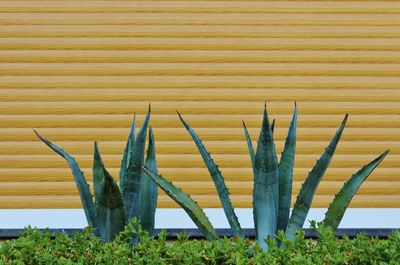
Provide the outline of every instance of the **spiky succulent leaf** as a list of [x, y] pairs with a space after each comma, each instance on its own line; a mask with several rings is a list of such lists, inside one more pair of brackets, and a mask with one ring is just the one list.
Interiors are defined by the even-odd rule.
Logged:
[[120, 181], [120, 189], [122, 190], [124, 185], [126, 173], [129, 165], [130, 157], [135, 141], [135, 133], [136, 119], [136, 115], [135, 113], [132, 123], [130, 131], [126, 145], [121, 163], [119, 175], [120, 177], [119, 183]]
[[125, 210], [120, 191], [117, 184], [109, 173], [105, 168], [96, 142], [95, 143], [95, 163], [96, 171], [98, 174], [97, 179], [99, 187], [96, 200], [96, 208], [98, 223], [98, 231], [103, 242], [110, 242], [124, 229], [126, 222]]
[[275, 124], [275, 120], [274, 118], [271, 124], [271, 129], [273, 135], [274, 132]]
[[97, 142], [95, 142], [94, 147], [93, 169], [93, 178], [94, 194], [95, 202], [96, 204], [99, 197], [103, 183], [105, 179], [104, 174], [104, 167], [99, 151], [97, 146]]
[[130, 158], [128, 163], [128, 167], [125, 174], [124, 183], [122, 187], [123, 200], [124, 202], [127, 219], [128, 220], [134, 217], [141, 218], [139, 217], [140, 211], [141, 197], [140, 193], [141, 189], [140, 184], [141, 186], [142, 167], [144, 163], [145, 146], [148, 126], [149, 124], [151, 110], [149, 105], [149, 109], [141, 128], [139, 131], [130, 154]]
[[304, 182], [298, 195], [287, 227], [286, 234], [286, 239], [293, 239], [296, 231], [302, 229], [304, 223], [312, 202], [315, 191], [328, 167], [334, 153], [343, 131], [348, 117], [347, 113], [341, 125], [334, 136], [330, 143], [312, 169]]
[[196, 133], [186, 122], [178, 112], [178, 114], [180, 119], [184, 126], [188, 131], [197, 147], [210, 174], [217, 190], [221, 203], [228, 221], [235, 236], [243, 237], [244, 235], [237, 217], [235, 213], [230, 199], [229, 192], [228, 188], [227, 188], [222, 174], [213, 160], [211, 156]]
[[[245, 134], [247, 144], [250, 157], [253, 170], [253, 174], [254, 174], [254, 170], [255, 156], [254, 148], [252, 142], [250, 135], [250, 134], [244, 121], [242, 121]], [[271, 130], [273, 134], [274, 132], [275, 120], [274, 118], [271, 125]]]
[[265, 241], [266, 237], [272, 237], [276, 234], [277, 228], [278, 200], [278, 184], [279, 172], [274, 141], [266, 107], [265, 105], [261, 131], [259, 136], [255, 158], [253, 201], [253, 212], [256, 234], [256, 238], [261, 247], [266, 251], [268, 247]]
[[290, 212], [291, 199], [292, 191], [292, 184], [294, 164], [295, 157], [296, 139], [297, 110], [297, 106], [295, 106], [294, 112], [285, 143], [284, 149], [282, 153], [279, 165], [279, 198], [278, 221], [278, 230], [282, 230], [285, 231], [288, 223]]
[[251, 161], [251, 163], [254, 171], [255, 156], [254, 149], [251, 138], [246, 125], [244, 121], [243, 122], [243, 126], [245, 134], [247, 144]]
[[74, 177], [75, 182], [79, 192], [82, 204], [89, 227], [90, 226], [97, 227], [96, 214], [93, 199], [88, 183], [87, 183], [83, 173], [80, 169], [78, 164], [73, 157], [69, 155], [66, 151], [49, 141], [42, 136], [35, 130], [34, 131], [41, 141], [42, 141], [54, 151], [62, 157], [67, 161]]
[[[141, 197], [140, 218], [140, 222], [143, 229], [148, 231], [150, 234], [154, 234], [155, 214], [157, 203], [158, 192], [157, 185], [147, 174], [143, 174], [141, 181]], [[156, 174], [158, 173], [156, 158], [155, 142], [153, 132], [151, 126], [149, 129], [149, 141], [147, 153], [145, 162], [145, 166], [151, 170]]]
[[219, 238], [218, 234], [216, 232], [213, 227], [208, 218], [203, 211], [191, 197], [187, 194], [177, 187], [172, 183], [166, 180], [160, 175], [156, 174], [149, 169], [144, 166], [144, 171], [159, 187], [165, 191], [168, 196], [169, 196], [183, 208], [187, 213], [199, 229], [208, 240], [215, 240]]
[[340, 191], [336, 195], [333, 201], [330, 205], [325, 215], [324, 224], [325, 225], [333, 227], [336, 230], [338, 227], [350, 202], [362, 184], [372, 172], [381, 162], [385, 157], [389, 153], [389, 149], [366, 165], [360, 169], [357, 173], [353, 174], [351, 178], [345, 183]]

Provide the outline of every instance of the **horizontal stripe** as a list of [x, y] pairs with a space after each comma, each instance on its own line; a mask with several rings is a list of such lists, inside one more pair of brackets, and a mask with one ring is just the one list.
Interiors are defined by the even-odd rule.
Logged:
[[[45, 182], [41, 183], [33, 182], [0, 182], [0, 187], [2, 191], [2, 196], [38, 196], [79, 195], [78, 191], [74, 182]], [[364, 183], [356, 195], [400, 195], [400, 180], [398, 181], [394, 181], [382, 182], [376, 181]], [[214, 183], [210, 182], [198, 182], [194, 180], [182, 182], [175, 181], [174, 184], [179, 187], [187, 193], [191, 195], [217, 195], [217, 191], [215, 189]], [[253, 181], [227, 181], [226, 185], [227, 185], [232, 196], [239, 195], [252, 195], [253, 191]], [[338, 181], [323, 181], [318, 187], [315, 194], [318, 195], [335, 195], [339, 190], [343, 183]], [[299, 191], [303, 182], [295, 181], [293, 183], [293, 191], [294, 197]], [[92, 192], [93, 194], [93, 183], [89, 183]], [[160, 194], [165, 195], [164, 191], [160, 191]]]
[[[59, 168], [68, 167], [68, 164], [60, 157], [55, 154], [53, 155], [0, 155], [0, 167], [29, 168]], [[184, 168], [199, 167], [205, 167], [202, 158], [197, 154], [170, 154], [161, 154], [157, 156], [159, 167], [173, 168], [180, 167]], [[331, 163], [331, 167], [360, 167], [375, 158], [379, 154], [386, 150], [379, 150], [376, 155], [365, 154], [361, 155], [347, 155], [339, 154], [335, 156]], [[226, 167], [241, 168], [250, 166], [250, 159], [248, 155], [214, 154], [214, 158], [221, 168]], [[310, 155], [303, 154], [296, 156], [295, 167], [306, 167], [311, 169], [319, 155], [315, 154]], [[391, 154], [383, 161], [380, 167], [397, 168], [400, 162], [400, 155], [395, 154]], [[103, 155], [102, 157], [106, 165], [110, 167], [116, 167], [120, 166], [121, 160], [121, 155]], [[74, 156], [82, 167], [92, 167], [92, 155], [76, 155]]]
[[[337, 101], [371, 101], [367, 94], [381, 92], [380, 94], [387, 93], [396, 93], [399, 88], [400, 78], [395, 76], [370, 76], [364, 77], [350, 76], [341, 76], [340, 78], [333, 76], [230, 76], [110, 76], [0, 76], [0, 88], [7, 89], [13, 88], [18, 89], [54, 89], [58, 88], [71, 89], [78, 88], [82, 94], [90, 92], [82, 89], [95, 89], [103, 93], [97, 93], [96, 101], [106, 101], [99, 96], [111, 90], [98, 90], [113, 88], [114, 94], [120, 94], [129, 90], [114, 90], [118, 88], [131, 89], [131, 93], [137, 91], [150, 93], [157, 92], [162, 88], [175, 89], [184, 89], [195, 88], [199, 91], [212, 88], [216, 92], [220, 89], [243, 89], [234, 92], [241, 93], [243, 97], [250, 93], [267, 93], [272, 96], [276, 93], [289, 92], [286, 94], [291, 94], [295, 93], [297, 100], [302, 99], [308, 101], [312, 100], [323, 101], [335, 101], [326, 98], [345, 93], [349, 95], [335, 100]], [[193, 90], [184, 90], [188, 93], [191, 93], [192, 97], [186, 97], [197, 101], [201, 100], [201, 96]], [[50, 93], [60, 93], [59, 91], [39, 90], [35, 93], [41, 92], [41, 98]], [[325, 96], [317, 98], [314, 96], [316, 89]], [[369, 88], [369, 93], [359, 93], [361, 89], [365, 89]], [[299, 91], [283, 90], [275, 90], [278, 89], [300, 89]], [[113, 92], [106, 95], [112, 100]], [[4, 91], [9, 94], [13, 94], [17, 91]], [[250, 88], [253, 89], [257, 88], [261, 90], [249, 91]], [[170, 99], [167, 100], [182, 100], [182, 98]], [[388, 91], [385, 89], [393, 89], [396, 91]], [[358, 97], [354, 98], [354, 93], [357, 93]], [[220, 92], [227, 92], [230, 90], [223, 90]], [[260, 101], [266, 101], [264, 97]], [[158, 100], [153, 97], [152, 101]], [[383, 102], [388, 100], [381, 99]], [[263, 88], [270, 88], [267, 90], [261, 88]], [[347, 89], [342, 91], [338, 89]], [[246, 97], [241, 99], [245, 101]], [[22, 90], [25, 94], [27, 91]]]
[[[68, 102], [64, 101], [58, 102], [1, 102], [0, 107], [0, 115], [19, 114], [83, 114], [128, 114], [132, 115], [133, 110], [138, 113], [143, 114], [147, 111], [147, 103], [138, 101], [119, 101], [101, 102], [97, 101], [89, 102]], [[260, 104], [249, 101], [239, 101], [235, 102], [229, 101], [210, 102], [188, 101], [152, 101], [152, 113], [157, 114], [176, 114], [176, 110], [186, 114], [260, 114]], [[298, 103], [301, 108], [301, 114], [307, 115], [312, 114], [342, 114], [344, 109], [352, 115], [361, 114], [388, 115], [394, 115], [400, 113], [400, 102], [304, 102]], [[271, 114], [291, 114], [293, 111], [293, 107], [283, 102], [268, 102], [268, 108]], [[282, 126], [277, 124], [277, 128]]]
[[[392, 154], [400, 154], [400, 142], [394, 141], [380, 141], [376, 142], [366, 141], [341, 141], [334, 154], [376, 154], [377, 150], [383, 150], [390, 147]], [[34, 142], [0, 142], [0, 155], [37, 155], [54, 154], [52, 150], [38, 140]], [[247, 144], [243, 141], [203, 141], [208, 151], [214, 154], [248, 154]], [[192, 141], [157, 141], [157, 154], [198, 154], [198, 150]], [[93, 141], [63, 141], [55, 143], [62, 147], [68, 152], [75, 155], [81, 154], [85, 155], [89, 154], [93, 154]], [[296, 154], [320, 154], [329, 143], [326, 141], [297, 141], [296, 146]], [[126, 145], [126, 141], [109, 141], [98, 143], [102, 154], [115, 154], [122, 153]], [[283, 152], [284, 141], [275, 141], [277, 153]], [[255, 138], [254, 146], [256, 149], [257, 143]]]
[[[0, 128], [36, 128], [49, 127], [74, 128], [85, 127], [89, 128], [104, 127], [125, 127], [130, 124], [133, 115], [122, 115], [112, 114], [106, 115], [98, 114], [86, 115], [88, 114], [70, 115], [0, 115]], [[262, 119], [261, 114], [256, 115], [246, 114], [217, 115], [203, 114], [205, 115], [197, 114], [195, 115], [189, 114], [184, 116], [192, 127], [215, 128], [221, 128], [242, 127], [241, 121], [244, 120], [248, 126], [253, 127], [259, 126]], [[399, 115], [351, 115], [346, 127], [353, 128], [377, 127], [380, 128], [400, 128], [400, 122]], [[334, 128], [338, 126], [343, 118], [344, 115], [302, 115], [298, 122], [298, 127], [325, 127]], [[176, 115], [166, 114], [159, 114], [152, 117], [152, 126], [166, 128], [171, 128], [182, 127], [181, 122], [177, 119]], [[291, 115], [274, 115], [275, 118], [284, 124], [288, 124], [291, 119]], [[145, 115], [137, 115], [138, 122], [142, 121]], [[368, 123], [364, 122], [368, 119]]]
[[176, 88], [164, 89], [120, 89], [114, 88], [102, 89], [97, 89], [36, 89], [0, 89], [0, 98], [4, 101], [26, 101], [30, 102], [35, 101], [130, 101], [142, 101], [146, 102], [161, 101], [209, 101], [213, 102], [222, 101], [259, 101], [261, 108], [266, 99], [269, 101], [318, 101], [322, 102], [326, 101], [333, 102], [339, 101], [343, 102], [398, 102], [400, 99], [400, 89], [369, 89], [367, 94], [361, 89], [274, 89], [245, 89], [239, 88], [234, 90], [230, 89], [195, 89], [189, 88], [184, 90]]
[[[5, 209], [52, 209], [69, 208], [69, 209], [81, 207], [81, 201], [79, 196], [69, 195], [45, 196], [19, 196], [0, 196], [0, 208]], [[349, 207], [360, 208], [400, 208], [400, 195], [358, 195], [353, 198]], [[193, 195], [192, 198], [198, 202], [201, 207], [214, 208], [221, 208], [219, 201], [218, 195]], [[232, 195], [231, 197], [234, 207], [243, 208], [248, 208], [252, 207], [252, 195]], [[311, 207], [315, 208], [328, 207], [330, 202], [334, 199], [334, 195], [315, 195]], [[163, 208], [179, 208], [179, 206], [166, 195], [159, 195], [158, 207]]]
[[137, 13], [146, 12], [152, 12], [165, 13], [169, 12], [180, 13], [196, 13], [200, 12], [221, 13], [302, 13], [400, 13], [400, 4], [397, 2], [366, 2], [361, 5], [356, 1], [347, 2], [343, 5], [339, 4], [340, 2], [331, 1], [327, 2], [323, 1], [297, 1], [293, 2], [287, 1], [252, 1], [250, 6], [247, 1], [237, 1], [233, 2], [227, 1], [170, 1], [166, 2], [160, 1], [114, 1], [110, 2], [106, 1], [63, 1], [59, 3], [51, 1], [28, 1], [20, 2], [8, 1], [0, 3], [0, 12], [22, 12], [20, 13], [28, 12], [33, 13], [42, 12], [65, 13], [77, 12], [82, 13], [89, 13], [93, 12], [100, 13], [106, 12], [119, 13], [133, 12]]
[[188, 38], [192, 37], [201, 38], [396, 38], [400, 37], [399, 26], [295, 26], [265, 26], [259, 25], [255, 26], [233, 25], [161, 25], [90, 25], [12, 25], [0, 25], [0, 37], [14, 38], [24, 37], [154, 37], [158, 38], [163, 37]]
[[[0, 168], [0, 178], [1, 182], [50, 182], [69, 182], [74, 179], [69, 168]], [[184, 168], [180, 167], [176, 168], [167, 168], [163, 167], [158, 169], [163, 176], [172, 181], [187, 181], [191, 180], [198, 181], [210, 181], [210, 176], [208, 171], [205, 167], [197, 168]], [[253, 181], [253, 172], [250, 167], [234, 168], [225, 167], [220, 169], [227, 181]], [[357, 164], [358, 168], [339, 168], [330, 166], [328, 170], [323, 177], [323, 181], [345, 181], [354, 173], [358, 171], [361, 166]], [[379, 167], [368, 180], [369, 182], [382, 181], [394, 182], [398, 180], [398, 168]], [[297, 167], [293, 170], [296, 181], [304, 181], [311, 168], [301, 168]], [[88, 181], [92, 181], [92, 167], [86, 168], [81, 167]], [[117, 180], [119, 175], [119, 166], [114, 168], [107, 166], [107, 169]]]
[[[125, 128], [51, 128], [40, 128], [39, 132], [48, 138], [54, 141], [113, 141], [117, 140], [122, 141], [126, 141], [129, 129], [130, 121], [126, 123]], [[375, 128], [346, 128], [341, 140], [345, 141], [400, 141], [400, 128]], [[240, 123], [237, 128], [194, 128], [203, 140], [224, 141], [244, 141], [244, 134], [242, 128], [238, 128]], [[39, 141], [31, 128], [0, 128], [0, 141]], [[308, 141], [312, 140], [319, 141], [329, 141], [333, 136], [335, 129], [331, 128], [298, 128], [297, 139], [300, 141]], [[156, 141], [192, 141], [186, 130], [182, 128], [154, 128]], [[287, 134], [287, 128], [279, 128], [281, 123], [277, 123], [278, 127], [274, 133], [275, 140], [284, 141]], [[251, 135], [255, 138], [259, 133], [259, 124], [254, 128], [249, 128]]]
[[0, 25], [300, 25], [332, 25], [336, 26], [341, 25], [378, 26], [400, 25], [400, 19], [398, 15], [394, 14], [359, 14], [355, 13], [351, 14], [332, 14], [326, 13], [322, 14], [314, 13], [240, 13], [240, 15], [233, 13], [189, 13], [191, 14], [180, 13], [178, 17], [173, 13], [136, 13], [134, 16], [130, 13], [22, 13], [2, 13], [0, 20]]
[[54, 63], [49, 64], [43, 63], [2, 63], [0, 66], [0, 75], [9, 76], [95, 76], [122, 76], [126, 75], [153, 76], [162, 76], [166, 75], [177, 76], [237, 76], [296, 76], [300, 75], [305, 76], [396, 76], [400, 75], [400, 67], [396, 64], [331, 64], [310, 64], [304, 63], [294, 64], [284, 63], [280, 64], [270, 63], [266, 64], [258, 63], [194, 63], [166, 64], [168, 63], [126, 63], [122, 64], [106, 63], [84, 63], [80, 64], [76, 63], [66, 63], [68, 64]]
[[399, 51], [400, 38], [299, 38], [195, 38], [167, 38], [163, 37], [155, 38], [135, 38], [131, 37], [119, 38], [115, 37], [93, 38], [38, 38], [0, 38], [0, 50], [102, 50], [205, 50], [349, 50], [372, 51]]
[[[140, 50], [136, 51], [132, 50], [86, 50], [82, 51], [78, 50], [73, 51], [69, 50], [0, 50], [0, 62], [5, 63], [353, 63], [400, 63], [400, 51], [281, 51], [228, 51], [194, 50], [189, 51], [179, 50]], [[315, 76], [314, 81], [321, 79], [329, 79], [325, 77]], [[355, 77], [345, 77], [345, 80], [357, 80]], [[297, 79], [306, 79], [306, 76], [298, 76]], [[368, 77], [370, 81], [377, 77]], [[9, 75], [8, 80], [13, 78]], [[366, 80], [358, 80], [360, 82]]]
[[[0, 227], [12, 229], [19, 228], [23, 228], [29, 225], [40, 228], [82, 228], [87, 226], [87, 224], [84, 213], [82, 209], [62, 209], [52, 210], [46, 209], [42, 210], [34, 209], [29, 210], [0, 210]], [[338, 228], [400, 228], [397, 221], [400, 217], [400, 210], [392, 208], [379, 209], [375, 208], [363, 209], [350, 208], [346, 212]], [[196, 228], [195, 224], [190, 219], [183, 209], [156, 209], [155, 228]], [[222, 209], [213, 209], [208, 208], [203, 209], [215, 228], [230, 228]], [[254, 228], [252, 213], [252, 209], [246, 208], [237, 208], [235, 211], [241, 224], [242, 228]], [[309, 211], [306, 220], [315, 220], [319, 221], [323, 220], [327, 208], [314, 208]], [[309, 223], [305, 221], [304, 228], [309, 227]]]

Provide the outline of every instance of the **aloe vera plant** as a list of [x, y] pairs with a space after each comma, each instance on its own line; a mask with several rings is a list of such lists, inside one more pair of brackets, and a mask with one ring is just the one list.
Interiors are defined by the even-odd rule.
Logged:
[[[68, 163], [72, 171], [80, 196], [85, 214], [88, 224], [96, 229], [96, 234], [101, 237], [103, 242], [108, 242], [113, 240], [118, 233], [122, 231], [127, 223], [133, 218], [140, 220], [140, 225], [151, 233], [153, 233], [155, 220], [155, 212], [157, 201], [157, 184], [150, 179], [147, 175], [143, 173], [143, 165], [157, 173], [157, 165], [155, 153], [155, 145], [154, 136], [151, 127], [148, 130], [151, 110], [149, 105], [149, 109], [141, 128], [135, 137], [135, 130], [136, 120], [134, 117], [128, 139], [121, 163], [120, 174], [120, 184], [119, 186], [105, 167], [96, 141], [94, 146], [93, 173], [94, 200], [84, 175], [75, 159], [61, 148], [46, 139], [34, 130], [37, 136], [54, 151], [65, 159]], [[147, 132], [149, 130], [149, 143], [145, 159], [145, 148]], [[137, 238], [134, 238], [131, 243], [137, 242]]]
[[[292, 213], [290, 213], [292, 190], [293, 172], [295, 157], [297, 117], [298, 109], [296, 103], [282, 154], [278, 162], [276, 154], [273, 133], [275, 120], [270, 124], [266, 107], [265, 105], [262, 125], [256, 150], [254, 150], [253, 144], [246, 126], [243, 121], [244, 130], [254, 176], [253, 203], [253, 215], [257, 240], [260, 246], [266, 251], [268, 247], [264, 239], [277, 236], [278, 229], [284, 231], [288, 239], [293, 239], [296, 231], [302, 229], [316, 190], [323, 176], [329, 165], [346, 124], [348, 116], [346, 113], [344, 120], [327, 147], [306, 178], [297, 197]], [[329, 207], [323, 223], [336, 229], [340, 222], [351, 200], [361, 185], [385, 157], [389, 151], [387, 150], [356, 173], [346, 182]], [[218, 237], [207, 217], [197, 203], [181, 190], [150, 168], [144, 167], [144, 172], [152, 179], [173, 199], [185, 210], [207, 239], [213, 240]], [[202, 157], [215, 185], [225, 213], [233, 232], [237, 236], [243, 236], [243, 232], [229, 197], [229, 191], [224, 182], [224, 178], [200, 139], [194, 131], [178, 112], [180, 119], [194, 141]]]

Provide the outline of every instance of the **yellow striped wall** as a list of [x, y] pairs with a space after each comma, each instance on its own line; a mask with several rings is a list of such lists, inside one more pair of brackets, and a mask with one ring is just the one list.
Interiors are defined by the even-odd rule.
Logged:
[[[0, 1], [0, 208], [80, 208], [80, 200], [67, 164], [36, 138], [32, 128], [66, 149], [76, 158], [90, 182], [94, 139], [99, 142], [105, 163], [114, 177], [118, 178], [118, 168], [133, 114], [137, 112], [140, 125], [146, 111], [148, 102], [152, 103], [153, 114], [151, 123], [154, 128], [160, 173], [191, 194], [204, 207], [220, 207], [213, 184], [193, 143], [178, 119], [175, 110], [179, 110], [203, 140], [224, 174], [236, 207], [251, 207], [252, 174], [241, 124], [245, 120], [255, 141], [258, 135], [264, 101], [268, 103], [270, 115], [277, 119], [276, 131], [277, 151], [281, 153], [295, 99], [299, 106], [297, 154], [293, 194], [297, 193], [302, 182], [340, 123], [345, 113], [350, 113], [348, 124], [331, 165], [317, 191], [312, 207], [326, 207], [346, 179], [359, 168], [389, 147], [392, 152], [362, 187], [350, 207], [400, 208], [400, 1], [236, 1], [192, 0], [176, 1], [161, 0], [133, 1], [66, 0], [54, 1]], [[158, 207], [178, 207], [165, 194], [161, 193]]]

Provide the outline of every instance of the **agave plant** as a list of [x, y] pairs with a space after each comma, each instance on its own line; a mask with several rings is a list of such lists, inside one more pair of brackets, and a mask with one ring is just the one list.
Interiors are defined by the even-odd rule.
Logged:
[[[149, 130], [149, 143], [145, 160], [144, 156], [147, 132], [150, 118], [150, 107], [141, 128], [135, 137], [135, 128], [136, 120], [134, 117], [122, 160], [120, 171], [120, 182], [119, 186], [104, 166], [97, 143], [94, 143], [93, 177], [94, 195], [94, 200], [87, 182], [75, 159], [65, 151], [42, 136], [36, 130], [35, 132], [40, 139], [54, 151], [67, 161], [72, 171], [80, 196], [82, 204], [88, 224], [96, 229], [96, 234], [100, 236], [103, 242], [108, 242], [113, 240], [118, 233], [122, 231], [131, 218], [137, 218], [142, 227], [152, 233], [154, 229], [154, 222], [157, 199], [157, 186], [147, 175], [143, 174], [143, 165], [157, 173], [157, 166], [155, 154], [155, 146], [154, 137], [151, 126]], [[138, 238], [134, 238], [131, 242], [135, 243]]]
[[[287, 239], [293, 239], [296, 231], [302, 229], [311, 205], [316, 189], [329, 165], [345, 126], [348, 117], [347, 113], [342, 123], [329, 144], [306, 178], [297, 197], [293, 210], [290, 215], [294, 161], [295, 157], [297, 112], [298, 112], [296, 104], [280, 161], [278, 161], [273, 137], [273, 126], [274, 122], [270, 124], [266, 107], [265, 105], [261, 130], [255, 151], [248, 131], [243, 121], [243, 125], [252, 164], [254, 177], [253, 202], [253, 215], [257, 242], [264, 250], [268, 249], [265, 238], [277, 236], [278, 229], [284, 231]], [[359, 170], [346, 182], [329, 207], [323, 223], [336, 229], [340, 222], [351, 200], [361, 185], [387, 154], [388, 150]], [[145, 173], [152, 179], [173, 199], [182, 206], [207, 239], [218, 239], [218, 235], [215, 231], [204, 212], [191, 197], [156, 173], [150, 168], [144, 167]], [[221, 173], [194, 130], [186, 122], [178, 112], [180, 119], [194, 141], [206, 165], [215, 184], [221, 203], [234, 235], [242, 237], [243, 233], [229, 197], [229, 191], [225, 184], [224, 179]]]

